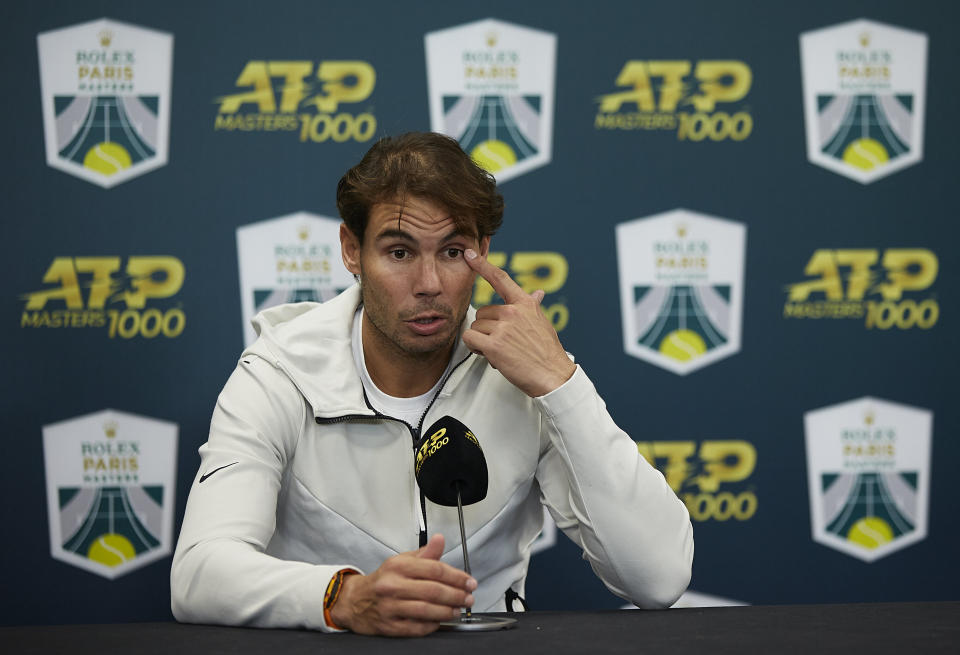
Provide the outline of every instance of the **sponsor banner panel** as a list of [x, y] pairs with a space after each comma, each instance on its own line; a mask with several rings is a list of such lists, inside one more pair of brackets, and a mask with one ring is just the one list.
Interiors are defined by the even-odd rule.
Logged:
[[674, 132], [678, 141], [698, 142], [743, 141], [752, 135], [754, 124], [754, 116], [747, 97], [753, 83], [753, 71], [747, 63], [737, 60], [628, 60], [614, 79], [619, 90], [599, 96], [596, 100], [598, 106], [594, 120], [595, 130], [613, 130], [655, 132], [661, 131]]
[[425, 42], [431, 129], [457, 139], [465, 151], [481, 166], [495, 176], [498, 182], [504, 182], [550, 162], [552, 153], [556, 44], [555, 34], [493, 19], [488, 19], [426, 34]]
[[39, 290], [21, 294], [20, 299], [24, 304], [20, 317], [20, 328], [25, 329], [66, 329], [89, 328], [104, 330], [110, 339], [172, 339], [180, 336], [186, 327], [186, 313], [178, 296], [185, 280], [185, 267], [179, 258], [168, 255], [136, 255], [128, 257], [114, 256], [58, 256], [53, 258], [41, 280], [45, 287]]
[[819, 249], [813, 253], [804, 270], [809, 279], [786, 285], [787, 298], [783, 308], [783, 319], [861, 319], [866, 329], [889, 330], [932, 329], [940, 318], [940, 305], [936, 288], [932, 288], [939, 272], [940, 264], [937, 254], [927, 248], [889, 248], [884, 250], [865, 248]]
[[926, 538], [930, 482], [933, 414], [928, 410], [869, 397], [859, 399], [807, 412], [804, 417], [808, 473], [808, 485], [813, 539], [819, 543], [867, 562], [872, 562]]
[[746, 229], [743, 224], [681, 209], [621, 223], [616, 228], [616, 236], [624, 351], [628, 354], [680, 375], [684, 375], [736, 353], [740, 350]]
[[105, 19], [38, 34], [38, 43], [46, 157], [48, 165], [105, 188], [109, 188], [167, 164], [170, 116], [173, 35], [167, 33]]
[[295, 135], [301, 143], [369, 142], [377, 132], [377, 122], [371, 98], [377, 79], [376, 69], [368, 62], [361, 60], [313, 60], [277, 59], [273, 60], [250, 60], [243, 65], [235, 81], [236, 92], [214, 98], [217, 110], [214, 120], [214, 131], [232, 133], [248, 133], [263, 132]]
[[109, 579], [122, 576], [170, 554], [173, 546], [173, 523], [178, 427], [173, 423], [113, 410], [104, 411], [44, 426], [43, 441], [51, 554], [53, 558]]
[[811, 163], [865, 184], [922, 161], [926, 94], [927, 34], [868, 20], [856, 21], [804, 33], [800, 37], [803, 83], [803, 95], [808, 158]]
[[256, 314], [270, 307], [285, 303], [305, 301], [323, 302], [332, 298], [354, 283], [354, 278], [344, 267], [341, 256], [339, 233], [341, 220], [304, 212], [299, 212], [237, 228], [237, 241], [242, 315], [245, 345], [249, 345], [257, 338], [250, 321]]

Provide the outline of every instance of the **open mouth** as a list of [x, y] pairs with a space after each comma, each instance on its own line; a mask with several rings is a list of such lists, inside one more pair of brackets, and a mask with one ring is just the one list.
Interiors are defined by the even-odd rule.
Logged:
[[431, 335], [440, 329], [446, 320], [443, 316], [437, 315], [421, 315], [405, 321], [415, 333], [425, 336]]

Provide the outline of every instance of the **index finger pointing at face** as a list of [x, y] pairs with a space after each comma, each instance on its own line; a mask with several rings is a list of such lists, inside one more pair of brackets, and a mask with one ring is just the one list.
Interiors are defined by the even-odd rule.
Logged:
[[480, 257], [473, 249], [466, 249], [464, 253], [465, 260], [472, 269], [487, 281], [506, 303], [516, 302], [527, 295], [517, 283], [503, 270], [487, 261], [486, 257]]

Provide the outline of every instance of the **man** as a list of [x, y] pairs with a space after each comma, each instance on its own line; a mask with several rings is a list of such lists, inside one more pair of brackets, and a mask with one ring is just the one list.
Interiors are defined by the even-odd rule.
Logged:
[[[544, 504], [611, 591], [643, 607], [666, 607], [682, 593], [689, 581], [693, 544], [688, 512], [659, 474], [639, 454], [634, 442], [614, 424], [586, 374], [570, 359], [540, 308], [543, 292], [525, 293], [506, 273], [486, 261], [491, 237], [502, 220], [503, 204], [492, 177], [477, 167], [452, 139], [436, 134], [410, 134], [381, 140], [341, 179], [337, 192], [343, 264], [360, 282], [326, 304], [302, 303], [267, 309], [254, 320], [260, 339], [245, 351], [219, 398], [188, 504], [171, 574], [173, 612], [180, 621], [400, 635], [428, 634], [467, 605], [481, 611], [504, 611], [509, 598], [523, 594], [531, 544], [541, 529]], [[413, 447], [423, 429], [445, 414], [459, 419], [477, 435], [488, 461], [489, 483], [487, 498], [464, 509], [474, 579], [459, 569], [460, 541], [456, 510], [426, 502], [415, 483]], [[474, 311], [469, 304], [477, 274], [490, 283], [505, 302]]]

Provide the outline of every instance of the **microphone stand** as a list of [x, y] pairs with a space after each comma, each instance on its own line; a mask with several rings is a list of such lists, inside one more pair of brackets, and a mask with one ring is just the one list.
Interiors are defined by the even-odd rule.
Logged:
[[[510, 617], [495, 617], [479, 615], [472, 615], [471, 608], [464, 608], [458, 621], [440, 622], [440, 630], [459, 631], [490, 631], [513, 627], [517, 620]], [[456, 483], [457, 495], [457, 505], [463, 557], [465, 573], [472, 576], [470, 567], [465, 533], [461, 495], [461, 484], [459, 479]]]

